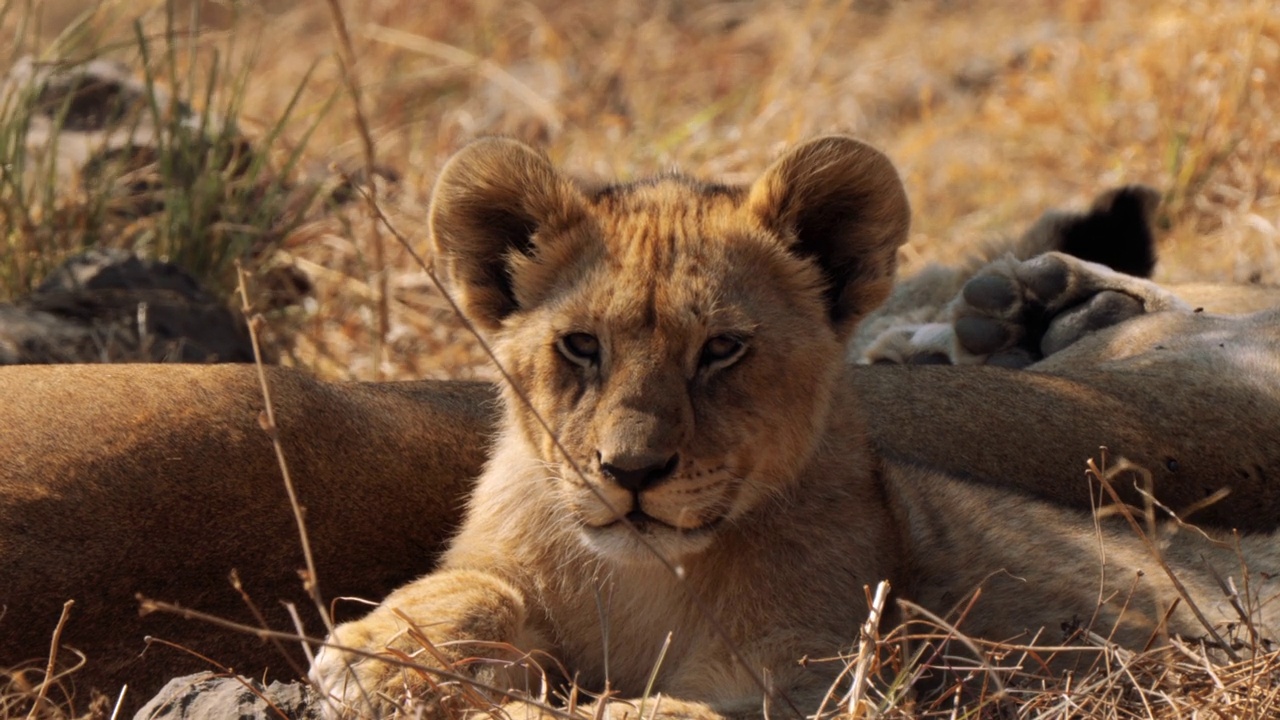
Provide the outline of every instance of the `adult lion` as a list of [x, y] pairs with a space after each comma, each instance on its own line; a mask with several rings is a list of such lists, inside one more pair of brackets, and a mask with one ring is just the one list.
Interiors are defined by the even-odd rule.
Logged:
[[[564, 178], [542, 155], [512, 140], [481, 140], [458, 153], [438, 179], [430, 212], [436, 262], [511, 378], [492, 454], [468, 504], [467, 516], [436, 571], [395, 591], [365, 618], [338, 626], [312, 665], [311, 676], [343, 713], [455, 702], [429, 674], [403, 669], [407, 657], [494, 689], [493, 700], [536, 715], [542, 710], [518, 698], [529, 682], [526, 658], [550, 656], [587, 692], [612, 691], [612, 708], [668, 719], [814, 714], [842, 671], [838, 663], [801, 662], [847, 652], [868, 612], [865, 588], [887, 578], [899, 595], [942, 617], [980, 587], [961, 628], [976, 637], [1032, 643], [1066, 623], [1090, 617], [1093, 631], [1138, 649], [1162, 633], [1228, 642], [1241, 617], [1220, 589], [1219, 578], [1248, 576], [1245, 604], [1253, 608], [1279, 591], [1280, 546], [1270, 534], [1234, 539], [1161, 528], [1162, 558], [1155, 557], [1119, 516], [1110, 520], [875, 453], [844, 349], [855, 327], [890, 291], [897, 248], [906, 238], [909, 206], [895, 170], [882, 154], [850, 138], [827, 136], [785, 154], [749, 187], [713, 186], [676, 175], [586, 192]], [[1066, 367], [1074, 350], [1099, 372], [1150, 374], [1188, 384], [1226, 373], [1254, 396], [1277, 396], [1276, 314], [1233, 320], [1203, 315], [1151, 284], [1059, 254], [997, 265], [963, 291], [950, 347], [987, 359], [1016, 347], [1050, 348]], [[1266, 642], [1280, 630], [1258, 612], [1251, 627]], [[1099, 333], [1092, 318], [1139, 317]], [[1230, 332], [1240, 321], [1258, 332], [1251, 338]]]

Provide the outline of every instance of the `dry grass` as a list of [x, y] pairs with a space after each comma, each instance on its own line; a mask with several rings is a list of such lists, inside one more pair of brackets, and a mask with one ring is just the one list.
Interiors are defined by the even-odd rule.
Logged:
[[[400, 172], [401, 180], [380, 189], [380, 202], [404, 234], [422, 239], [426, 203], [435, 174], [447, 156], [475, 135], [504, 133], [543, 144], [557, 162], [583, 175], [628, 178], [672, 167], [733, 180], [748, 180], [784, 145], [821, 132], [850, 131], [885, 148], [901, 169], [917, 215], [903, 267], [958, 257], [972, 242], [1021, 227], [1048, 206], [1083, 203], [1101, 189], [1122, 182], [1146, 182], [1166, 192], [1163, 278], [1280, 281], [1280, 132], [1280, 18], [1268, 0], [1102, 3], [1091, 0], [961, 2], [622, 2], [606, 5], [577, 0], [510, 3], [445, 0], [426, 10], [408, 0], [377, 0], [345, 8], [377, 162]], [[405, 252], [389, 243], [379, 274], [376, 222], [356, 211], [303, 225], [286, 238], [282, 257], [311, 274], [318, 288], [315, 301], [293, 318], [293, 362], [333, 378], [487, 376], [483, 358]], [[183, 47], [203, 62], [253, 62], [239, 121], [251, 133], [267, 133], [308, 71], [317, 67], [297, 112], [308, 120], [342, 89], [342, 67], [327, 4], [279, 1], [238, 7], [204, 2], [199, 37]], [[362, 167], [364, 151], [345, 98], [320, 121], [301, 168]], [[106, 2], [91, 24], [105, 37], [127, 39], [144, 3]], [[82, 6], [73, 0], [44, 0], [46, 28]], [[152, 32], [163, 32], [159, 2], [141, 17]], [[279, 154], [301, 139], [305, 122], [287, 127]], [[42, 41], [29, 31], [22, 42], [37, 51]]]
[[[96, 104], [75, 97], [64, 79], [60, 94], [17, 83], [0, 89], [0, 239], [6, 250], [0, 266], [0, 296], [26, 294], [67, 256], [88, 247], [130, 247], [154, 257], [165, 257], [205, 281], [210, 288], [227, 295], [235, 286], [234, 262], [240, 258], [268, 258], [287, 235], [305, 220], [322, 188], [290, 182], [303, 150], [283, 147], [278, 137], [288, 125], [305, 138], [306, 122], [290, 123], [297, 105], [291, 99], [250, 144], [235, 126], [252, 66], [213, 55], [206, 63], [197, 56], [178, 58], [196, 35], [172, 13], [157, 12], [156, 29], [133, 25], [112, 39], [98, 38], [93, 22], [75, 21], [42, 48], [28, 48], [21, 42], [10, 43], [6, 67], [26, 51], [33, 51], [34, 61], [22, 60], [24, 71], [38, 76], [73, 67], [104, 54], [140, 71], [121, 96], [139, 93], [142, 99], [109, 98], [112, 79], [99, 78]], [[17, 24], [39, 18], [38, 10], [17, 11]], [[197, 98], [194, 111], [175, 99]], [[96, 120], [119, 117], [101, 129]], [[93, 88], [79, 94], [94, 98]]]
[[[177, 48], [178, 66], [253, 68], [238, 99], [240, 124], [252, 137], [270, 134], [308, 72], [315, 70], [298, 103], [300, 120], [284, 126], [275, 161], [284, 166], [333, 96], [345, 97], [319, 120], [297, 166], [302, 177], [364, 166], [369, 159], [343, 91], [344, 73], [356, 79], [369, 120], [374, 162], [395, 169], [400, 179], [377, 186], [380, 205], [398, 229], [424, 246], [426, 203], [435, 174], [449, 155], [472, 137], [500, 132], [543, 145], [558, 163], [579, 174], [625, 179], [676, 166], [693, 173], [747, 181], [784, 145], [824, 131], [852, 132], [884, 148], [900, 167], [916, 212], [915, 227], [901, 258], [907, 272], [930, 260], [952, 260], [991, 234], [1016, 231], [1046, 207], [1082, 203], [1109, 185], [1142, 181], [1165, 192], [1162, 278], [1280, 283], [1280, 105], [1280, 17], [1269, 0], [1104, 3], [1093, 0], [841, 2], [539, 0], [535, 2], [374, 0], [344, 5], [353, 53], [341, 53], [326, 4], [278, 0], [262, 3], [180, 2], [177, 17], [199, 20], [199, 30]], [[312, 218], [284, 237], [276, 258], [311, 275], [316, 296], [283, 320], [291, 362], [333, 379], [490, 376], [484, 356], [413, 261], [362, 208]], [[1134, 654], [1103, 644], [1093, 664], [1066, 681], [1045, 671], [1035, 654], [1006, 646], [985, 646], [984, 653], [1023, 653], [1022, 672], [998, 678], [1003, 690], [923, 704], [884, 685], [861, 696], [852, 714], [1050, 717], [1275, 717], [1280, 656], [1273, 653], [1225, 664], [1211, 661], [1194, 647]], [[83, 4], [75, 0], [32, 2], [41, 24], [21, 26], [24, 3], [0, 1], [0, 46], [40, 53]], [[89, 24], [109, 52], [130, 53], [133, 21], [161, 36], [167, 19], [161, 3], [103, 2]], [[909, 676], [900, 633], [869, 644], [882, 677]]]
[[[1260, 638], [1255, 625], [1259, 608], [1249, 609], [1234, 587], [1220, 580], [1225, 595], [1233, 598], [1239, 618], [1226, 640], [1202, 617], [1211, 639], [1196, 641], [1167, 636], [1157, 618], [1151, 619], [1156, 630], [1144, 649], [1121, 648], [1092, 629], [1086, 618], [1063, 626], [1057, 638], [1053, 628], [1045, 628], [1034, 642], [992, 642], [964, 636], [964, 619], [973, 598], [961, 600], [952, 615], [943, 618], [901, 600], [908, 620], [882, 638], [866, 627], [858, 657], [839, 659], [851, 665], [868, 666], [881, 672], [882, 684], [867, 683], [864, 693], [856, 680], [845, 698], [849, 716], [944, 717], [1089, 718], [1093, 719], [1213, 717], [1232, 718], [1271, 718], [1280, 713], [1280, 650]], [[1122, 515], [1179, 587], [1178, 580], [1161, 556], [1151, 473], [1122, 459], [1109, 464], [1105, 447], [1099, 459], [1088, 461], [1088, 475], [1100, 498], [1106, 498], [1097, 516]], [[1115, 488], [1135, 483], [1145, 490], [1145, 507], [1123, 506]], [[1182, 589], [1175, 603], [1185, 603], [1200, 612]], [[922, 685], [936, 690], [920, 696], [909, 691]], [[875, 647], [870, 661], [866, 658], [869, 634]], [[1182, 531], [1199, 532], [1188, 525]]]
[[[919, 697], [871, 689], [862, 706], [861, 717], [967, 717], [1131, 719], [1144, 718], [1167, 719], [1191, 717], [1270, 718], [1280, 711], [1280, 654], [1272, 653], [1229, 663], [1211, 660], [1203, 649], [1177, 642], [1158, 650], [1131, 652], [1106, 643], [1104, 639], [1084, 634], [1074, 640], [1080, 645], [1055, 648], [972, 642], [984, 655], [977, 659], [935, 658], [899, 671], [903, 675], [948, 673], [949, 684], [934, 695]], [[955, 632], [935, 625], [911, 625], [914, 640], [955, 639]], [[1081, 669], [1065, 676], [1047, 670], [1048, 662], [1075, 661]], [[908, 635], [905, 628], [897, 628], [895, 634]]]

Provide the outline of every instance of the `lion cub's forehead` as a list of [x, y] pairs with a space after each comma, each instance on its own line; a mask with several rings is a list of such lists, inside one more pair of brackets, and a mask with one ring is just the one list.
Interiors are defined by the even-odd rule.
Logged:
[[682, 262], [698, 261], [724, 252], [752, 231], [741, 208], [744, 192], [741, 188], [707, 184], [681, 177], [665, 177], [602, 189], [592, 199], [592, 207], [607, 254], [614, 262], [629, 270], [669, 271], [677, 269]]
[[667, 177], [603, 189], [590, 197], [603, 254], [591, 301], [595, 306], [593, 314], [607, 315], [612, 322], [630, 320], [645, 326], [690, 322], [700, 325], [741, 321], [741, 308], [734, 308], [733, 289], [741, 286], [740, 277], [749, 257], [773, 254], [760, 238], [762, 230], [741, 208], [746, 194], [742, 188], [707, 184], [681, 177]]

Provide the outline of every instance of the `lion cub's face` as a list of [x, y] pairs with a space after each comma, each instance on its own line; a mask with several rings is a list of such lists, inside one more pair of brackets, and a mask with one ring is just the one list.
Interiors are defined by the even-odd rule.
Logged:
[[829, 386], [840, 366], [842, 340], [826, 318], [822, 274], [815, 265], [783, 251], [774, 236], [735, 211], [741, 199], [674, 180], [616, 190], [588, 201], [591, 213], [580, 229], [587, 243], [573, 250], [538, 304], [512, 314], [496, 339], [504, 365], [528, 392], [536, 412], [546, 419], [572, 462], [566, 461], [529, 410], [513, 402], [522, 430], [551, 468], [566, 511], [592, 546], [614, 556], [644, 555], [625, 519], [669, 557], [702, 549], [722, 522], [740, 517], [770, 494], [783, 490], [811, 450], [826, 411]]
[[790, 487], [821, 437], [832, 387], [841, 372], [844, 343], [856, 319], [884, 296], [907, 224], [907, 205], [895, 173], [884, 156], [851, 139], [835, 137], [810, 142], [782, 158], [750, 188], [727, 188], [672, 177], [585, 193], [556, 173], [543, 156], [513, 141], [484, 140], [463, 150], [442, 173], [431, 209], [437, 263], [452, 281], [467, 315], [487, 332], [503, 365], [532, 406], [508, 389], [509, 420], [545, 463], [565, 520], [580, 529], [588, 545], [607, 556], [629, 561], [652, 558], [652, 547], [672, 560], [707, 548], [723, 525], [739, 521]]

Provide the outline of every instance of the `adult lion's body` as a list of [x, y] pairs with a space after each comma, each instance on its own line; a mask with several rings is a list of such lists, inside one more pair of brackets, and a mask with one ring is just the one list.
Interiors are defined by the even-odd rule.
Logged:
[[[409, 698], [451, 703], [423, 675], [375, 658], [412, 655], [496, 689], [535, 689], [519, 658], [546, 653], [588, 692], [610, 689], [624, 698], [663, 694], [652, 714], [670, 718], [814, 714], [842, 671], [838, 663], [801, 662], [848, 651], [867, 612], [865, 588], [887, 578], [901, 596], [942, 617], [981, 587], [981, 597], [965, 607], [963, 630], [982, 638], [1034, 643], [1077, 623], [1135, 649], [1164, 633], [1228, 644], [1241, 619], [1220, 589], [1220, 577], [1241, 576], [1250, 608], [1276, 594], [1280, 549], [1270, 534], [1231, 540], [1162, 528], [1158, 543], [1177, 581], [1120, 517], [1095, 522], [1088, 513], [885, 457], [875, 450], [844, 352], [856, 324], [885, 297], [908, 219], [907, 200], [891, 164], [878, 152], [845, 137], [810, 141], [785, 155], [749, 187], [709, 186], [677, 176], [586, 192], [563, 179], [543, 156], [517, 143], [490, 139], [467, 148], [445, 168], [434, 194], [431, 216], [436, 261], [470, 320], [483, 330], [511, 379], [497, 441], [459, 532], [433, 573], [394, 592], [365, 618], [339, 626], [312, 665], [311, 676], [345, 713], [394, 708]], [[1070, 367], [1071, 345], [1096, 368], [1170, 376], [1183, 384], [1216, 372], [1247, 380], [1218, 387], [1241, 402], [1280, 391], [1274, 315], [1234, 319], [1202, 317], [1162, 288], [1068, 256], [1052, 253], [1025, 261], [1002, 260], [964, 287], [945, 348], [967, 363], [1006, 358]], [[1174, 435], [1166, 466], [1174, 473], [1197, 438]], [[1227, 348], [1225, 335], [1240, 322], [1268, 335]], [[1188, 336], [1171, 363], [1149, 339]], [[1279, 629], [1258, 612], [1251, 630], [1270, 641]], [[1275, 450], [1258, 450], [1248, 462], [1274, 463]], [[1183, 399], [1192, 407], [1212, 409], [1215, 399]], [[1109, 331], [1103, 325], [1146, 313]]]
[[[85, 667], [63, 682], [77, 691], [75, 707], [85, 708], [91, 687], [113, 695], [128, 683], [131, 701], [144, 702], [171, 674], [216, 668], [192, 654], [166, 646], [146, 647], [146, 635], [177, 644], [247, 674], [292, 677], [304, 659], [293, 642], [282, 646], [294, 663], [259, 638], [162, 612], [140, 617], [136, 593], [256, 627], [259, 623], [227, 577], [233, 569], [274, 630], [293, 628], [281, 600], [300, 605], [303, 616], [313, 617], [298, 571], [304, 567], [298, 535], [270, 440], [257, 422], [264, 403], [253, 366], [101, 365], [0, 368], [0, 393], [7, 401], [0, 431], [0, 671], [20, 664], [37, 683], [63, 602], [76, 601], [61, 637], [60, 668], [78, 665], [76, 650], [85, 655]], [[490, 387], [478, 383], [326, 384], [288, 370], [268, 370], [282, 441], [311, 529], [321, 589], [326, 597], [351, 594], [377, 596], [416, 576], [453, 530], [455, 515], [482, 461], [493, 408]]]

